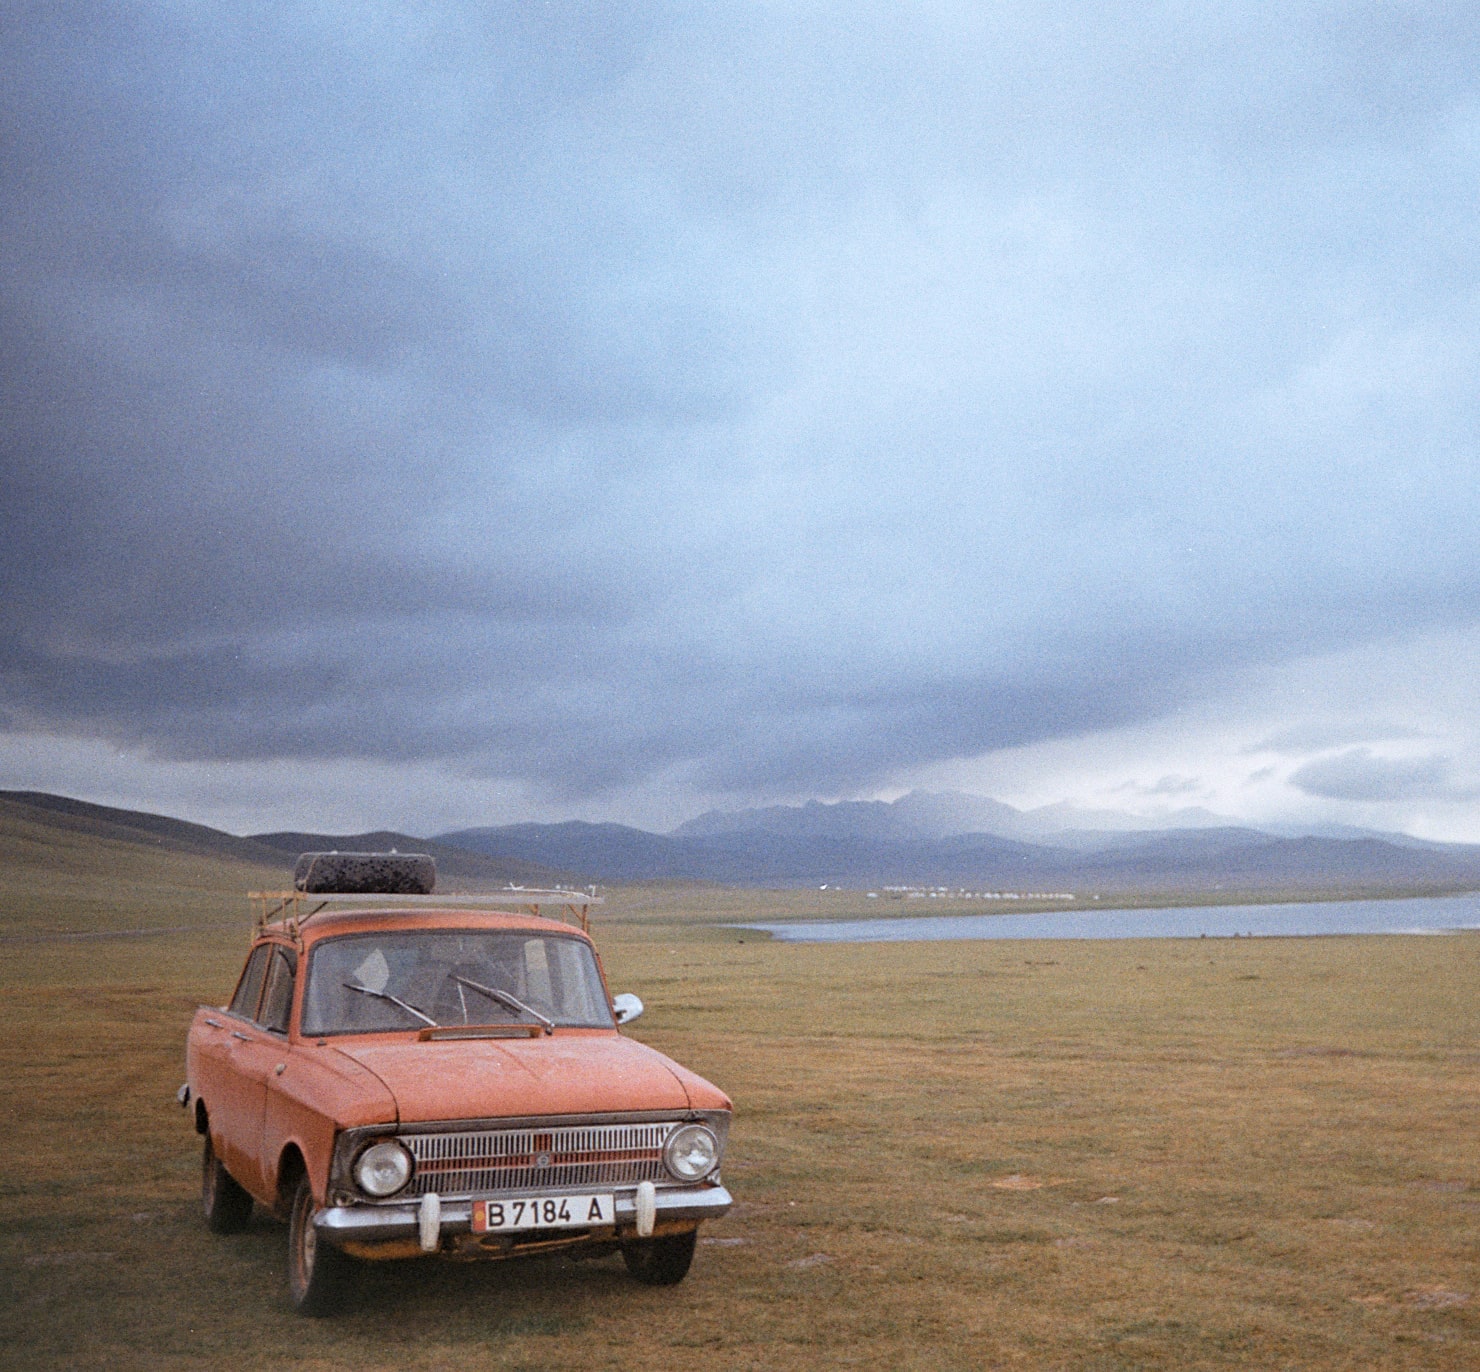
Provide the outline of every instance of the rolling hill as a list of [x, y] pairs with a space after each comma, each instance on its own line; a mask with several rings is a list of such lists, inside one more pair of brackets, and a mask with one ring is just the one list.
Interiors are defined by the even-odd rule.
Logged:
[[219, 831], [167, 818], [33, 793], [0, 792], [0, 937], [15, 938], [128, 930], [229, 926], [248, 927], [247, 890], [284, 885], [291, 877], [280, 855]]
[[492, 889], [510, 884], [549, 886], [569, 878], [520, 859], [493, 859], [390, 832], [342, 837], [310, 834], [273, 834], [245, 838], [186, 821], [37, 792], [0, 791], [0, 939], [206, 926], [248, 927], [247, 890], [290, 887], [294, 862], [300, 850], [396, 846], [432, 852], [438, 860], [443, 889]]

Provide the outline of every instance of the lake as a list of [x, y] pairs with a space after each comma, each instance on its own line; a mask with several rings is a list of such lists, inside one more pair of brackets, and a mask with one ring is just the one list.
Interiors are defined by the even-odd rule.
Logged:
[[1000, 939], [1093, 939], [1234, 937], [1296, 937], [1363, 934], [1436, 934], [1480, 929], [1480, 893], [1448, 897], [1139, 909], [1110, 908], [1022, 915], [929, 916], [859, 920], [745, 924], [732, 927], [764, 930], [778, 940], [790, 942], [876, 942]]

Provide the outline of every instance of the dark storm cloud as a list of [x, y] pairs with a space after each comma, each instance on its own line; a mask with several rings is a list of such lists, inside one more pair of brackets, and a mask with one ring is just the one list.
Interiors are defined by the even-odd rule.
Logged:
[[1250, 665], [1476, 619], [1480, 315], [1472, 290], [1480, 35], [1470, 11], [1407, 5], [1011, 9], [261, 4], [221, 9], [143, 4], [21, 8], [4, 38], [3, 280], [0, 710], [11, 728], [100, 736], [169, 757], [440, 759], [570, 796], [676, 776], [709, 790], [781, 795], [862, 789], [914, 765], [1154, 718]]

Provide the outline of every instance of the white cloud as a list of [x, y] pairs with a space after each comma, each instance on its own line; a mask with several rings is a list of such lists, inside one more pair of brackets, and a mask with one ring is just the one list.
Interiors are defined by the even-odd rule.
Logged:
[[1196, 779], [1201, 788], [1193, 800], [1214, 812], [1251, 823], [1342, 824], [1398, 831], [1438, 840], [1480, 842], [1480, 704], [1470, 684], [1480, 678], [1480, 630], [1401, 636], [1364, 647], [1228, 674], [1195, 703], [1154, 721], [1016, 748], [909, 773], [907, 784], [979, 791], [1025, 807], [1066, 799], [1088, 806], [1114, 805], [1152, 818], [1186, 801], [1159, 791], [1161, 777]]

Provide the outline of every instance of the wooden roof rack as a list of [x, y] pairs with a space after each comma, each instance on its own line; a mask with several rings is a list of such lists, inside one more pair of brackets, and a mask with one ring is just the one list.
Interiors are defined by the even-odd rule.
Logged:
[[368, 909], [461, 908], [495, 910], [526, 909], [541, 917], [542, 909], [555, 908], [556, 913], [542, 916], [576, 924], [585, 932], [589, 932], [589, 909], [603, 903], [603, 898], [588, 892], [512, 887], [483, 892], [412, 895], [369, 893], [314, 893], [298, 891], [248, 891], [254, 914], [254, 937], [270, 923], [281, 921], [294, 938], [303, 924], [329, 906], [349, 906]]

